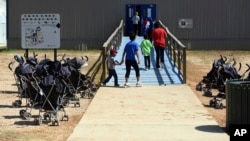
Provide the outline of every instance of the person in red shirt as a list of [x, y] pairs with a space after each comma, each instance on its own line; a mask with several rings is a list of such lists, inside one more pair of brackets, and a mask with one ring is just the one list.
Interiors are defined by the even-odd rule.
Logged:
[[155, 46], [156, 56], [156, 68], [161, 68], [159, 67], [163, 68], [164, 66], [164, 51], [166, 47], [167, 32], [161, 27], [159, 22], [157, 21], [154, 25], [154, 29], [151, 34], [151, 39], [152, 37], [154, 48]]

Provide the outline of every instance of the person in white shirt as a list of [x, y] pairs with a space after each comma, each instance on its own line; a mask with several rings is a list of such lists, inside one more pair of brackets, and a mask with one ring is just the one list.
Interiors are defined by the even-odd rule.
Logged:
[[137, 11], [133, 17], [132, 16], [133, 28], [135, 33], [138, 34], [139, 23], [140, 19], [139, 14]]

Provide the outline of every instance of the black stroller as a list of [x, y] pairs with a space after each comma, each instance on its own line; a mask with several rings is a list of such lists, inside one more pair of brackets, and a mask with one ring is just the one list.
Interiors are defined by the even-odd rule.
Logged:
[[68, 67], [71, 72], [71, 74], [69, 78], [69, 81], [71, 85], [75, 90], [78, 94], [79, 92], [82, 98], [85, 98], [83, 97], [93, 98], [94, 94], [95, 91], [96, 93], [97, 88], [95, 84], [91, 79], [91, 78], [81, 73], [80, 69], [83, 67], [87, 66], [88, 57], [86, 56], [84, 57], [87, 59], [81, 58], [79, 58], [75, 57], [71, 59], [70, 58], [64, 59], [64, 58], [62, 59], [66, 62], [62, 65], [64, 66], [68, 66]]
[[[64, 108], [63, 104], [63, 100], [66, 95], [63, 88], [65, 87], [60, 78], [62, 74], [61, 73], [62, 70], [61, 63], [58, 61], [43, 60], [36, 67], [36, 71], [33, 73], [33, 77], [37, 85], [38, 85], [39, 91], [38, 91], [41, 96], [41, 100], [40, 98], [41, 103], [38, 117], [35, 118], [35, 122], [39, 125], [41, 124], [43, 120], [42, 119], [41, 112], [44, 112], [43, 117], [44, 120], [52, 122], [52, 125], [60, 125], [60, 121], [58, 117], [58, 112], [61, 111], [63, 112], [62, 119], [63, 120], [68, 120], [68, 116]], [[70, 74], [64, 73], [64, 75], [68, 75]]]
[[[22, 104], [22, 98], [26, 98], [30, 96], [27, 95], [27, 90], [29, 83], [28, 83], [31, 79], [31, 75], [33, 71], [35, 66], [37, 63], [37, 59], [34, 57], [30, 57], [26, 59], [26, 63], [23, 58], [23, 57], [19, 55], [15, 55], [14, 57], [15, 61], [11, 62], [10, 62], [8, 66], [10, 70], [14, 72], [14, 76], [16, 83], [16, 85], [18, 89], [18, 95], [19, 99], [12, 103], [12, 106], [15, 107], [20, 107]], [[14, 70], [13, 68], [15, 62], [16, 62], [18, 63], [18, 65]]]
[[[230, 66], [226, 64], [222, 65], [219, 70], [219, 78], [221, 86], [218, 90], [219, 90], [219, 93], [210, 100], [209, 103], [210, 106], [215, 108], [218, 109], [222, 109], [226, 106], [223, 103], [223, 102], [226, 98], [225, 87], [225, 81], [229, 80], [230, 79], [239, 79], [244, 78], [245, 74], [246, 73], [250, 70], [250, 66], [247, 64], [246, 64], [248, 68], [242, 75], [238, 75], [240, 74], [238, 73], [240, 69], [239, 68], [237, 72], [236, 68], [234, 66], [235, 66], [235, 62], [233, 66], [231, 66]], [[241, 69], [241, 64], [240, 67]]]
[[226, 57], [222, 57], [222, 56], [221, 54], [220, 59], [219, 59], [213, 62], [211, 70], [208, 72], [206, 76], [203, 76], [203, 78], [196, 86], [196, 90], [201, 91], [203, 90], [204, 91], [204, 95], [207, 96], [211, 97], [212, 96], [212, 92], [209, 90], [214, 89], [216, 89], [220, 87], [220, 85], [218, 79], [219, 79], [218, 76], [218, 70], [224, 63], [225, 65], [225, 63], [227, 59]]

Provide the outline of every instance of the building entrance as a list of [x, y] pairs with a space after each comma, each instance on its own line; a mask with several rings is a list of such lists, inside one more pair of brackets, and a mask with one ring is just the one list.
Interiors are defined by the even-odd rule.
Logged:
[[127, 4], [126, 7], [126, 13], [125, 30], [125, 36], [128, 36], [128, 34], [130, 31], [134, 31], [134, 28], [132, 19], [136, 12], [138, 12], [138, 17], [139, 15], [140, 19], [138, 26], [137, 35], [142, 36], [147, 32], [145, 32], [146, 22], [144, 21], [148, 20], [152, 20], [152, 21], [156, 20], [156, 5], [154, 4]]

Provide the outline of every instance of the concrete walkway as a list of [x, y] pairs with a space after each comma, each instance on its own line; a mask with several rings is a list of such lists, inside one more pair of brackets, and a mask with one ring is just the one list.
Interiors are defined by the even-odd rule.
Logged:
[[149, 141], [229, 141], [229, 136], [221, 129], [213, 118], [206, 110], [192, 91], [187, 85], [180, 84], [180, 85], [155, 86], [147, 85], [140, 87], [121, 88], [107, 87], [101, 87], [96, 94], [93, 100], [79, 123], [75, 128], [73, 132], [68, 139], [68, 141]]

